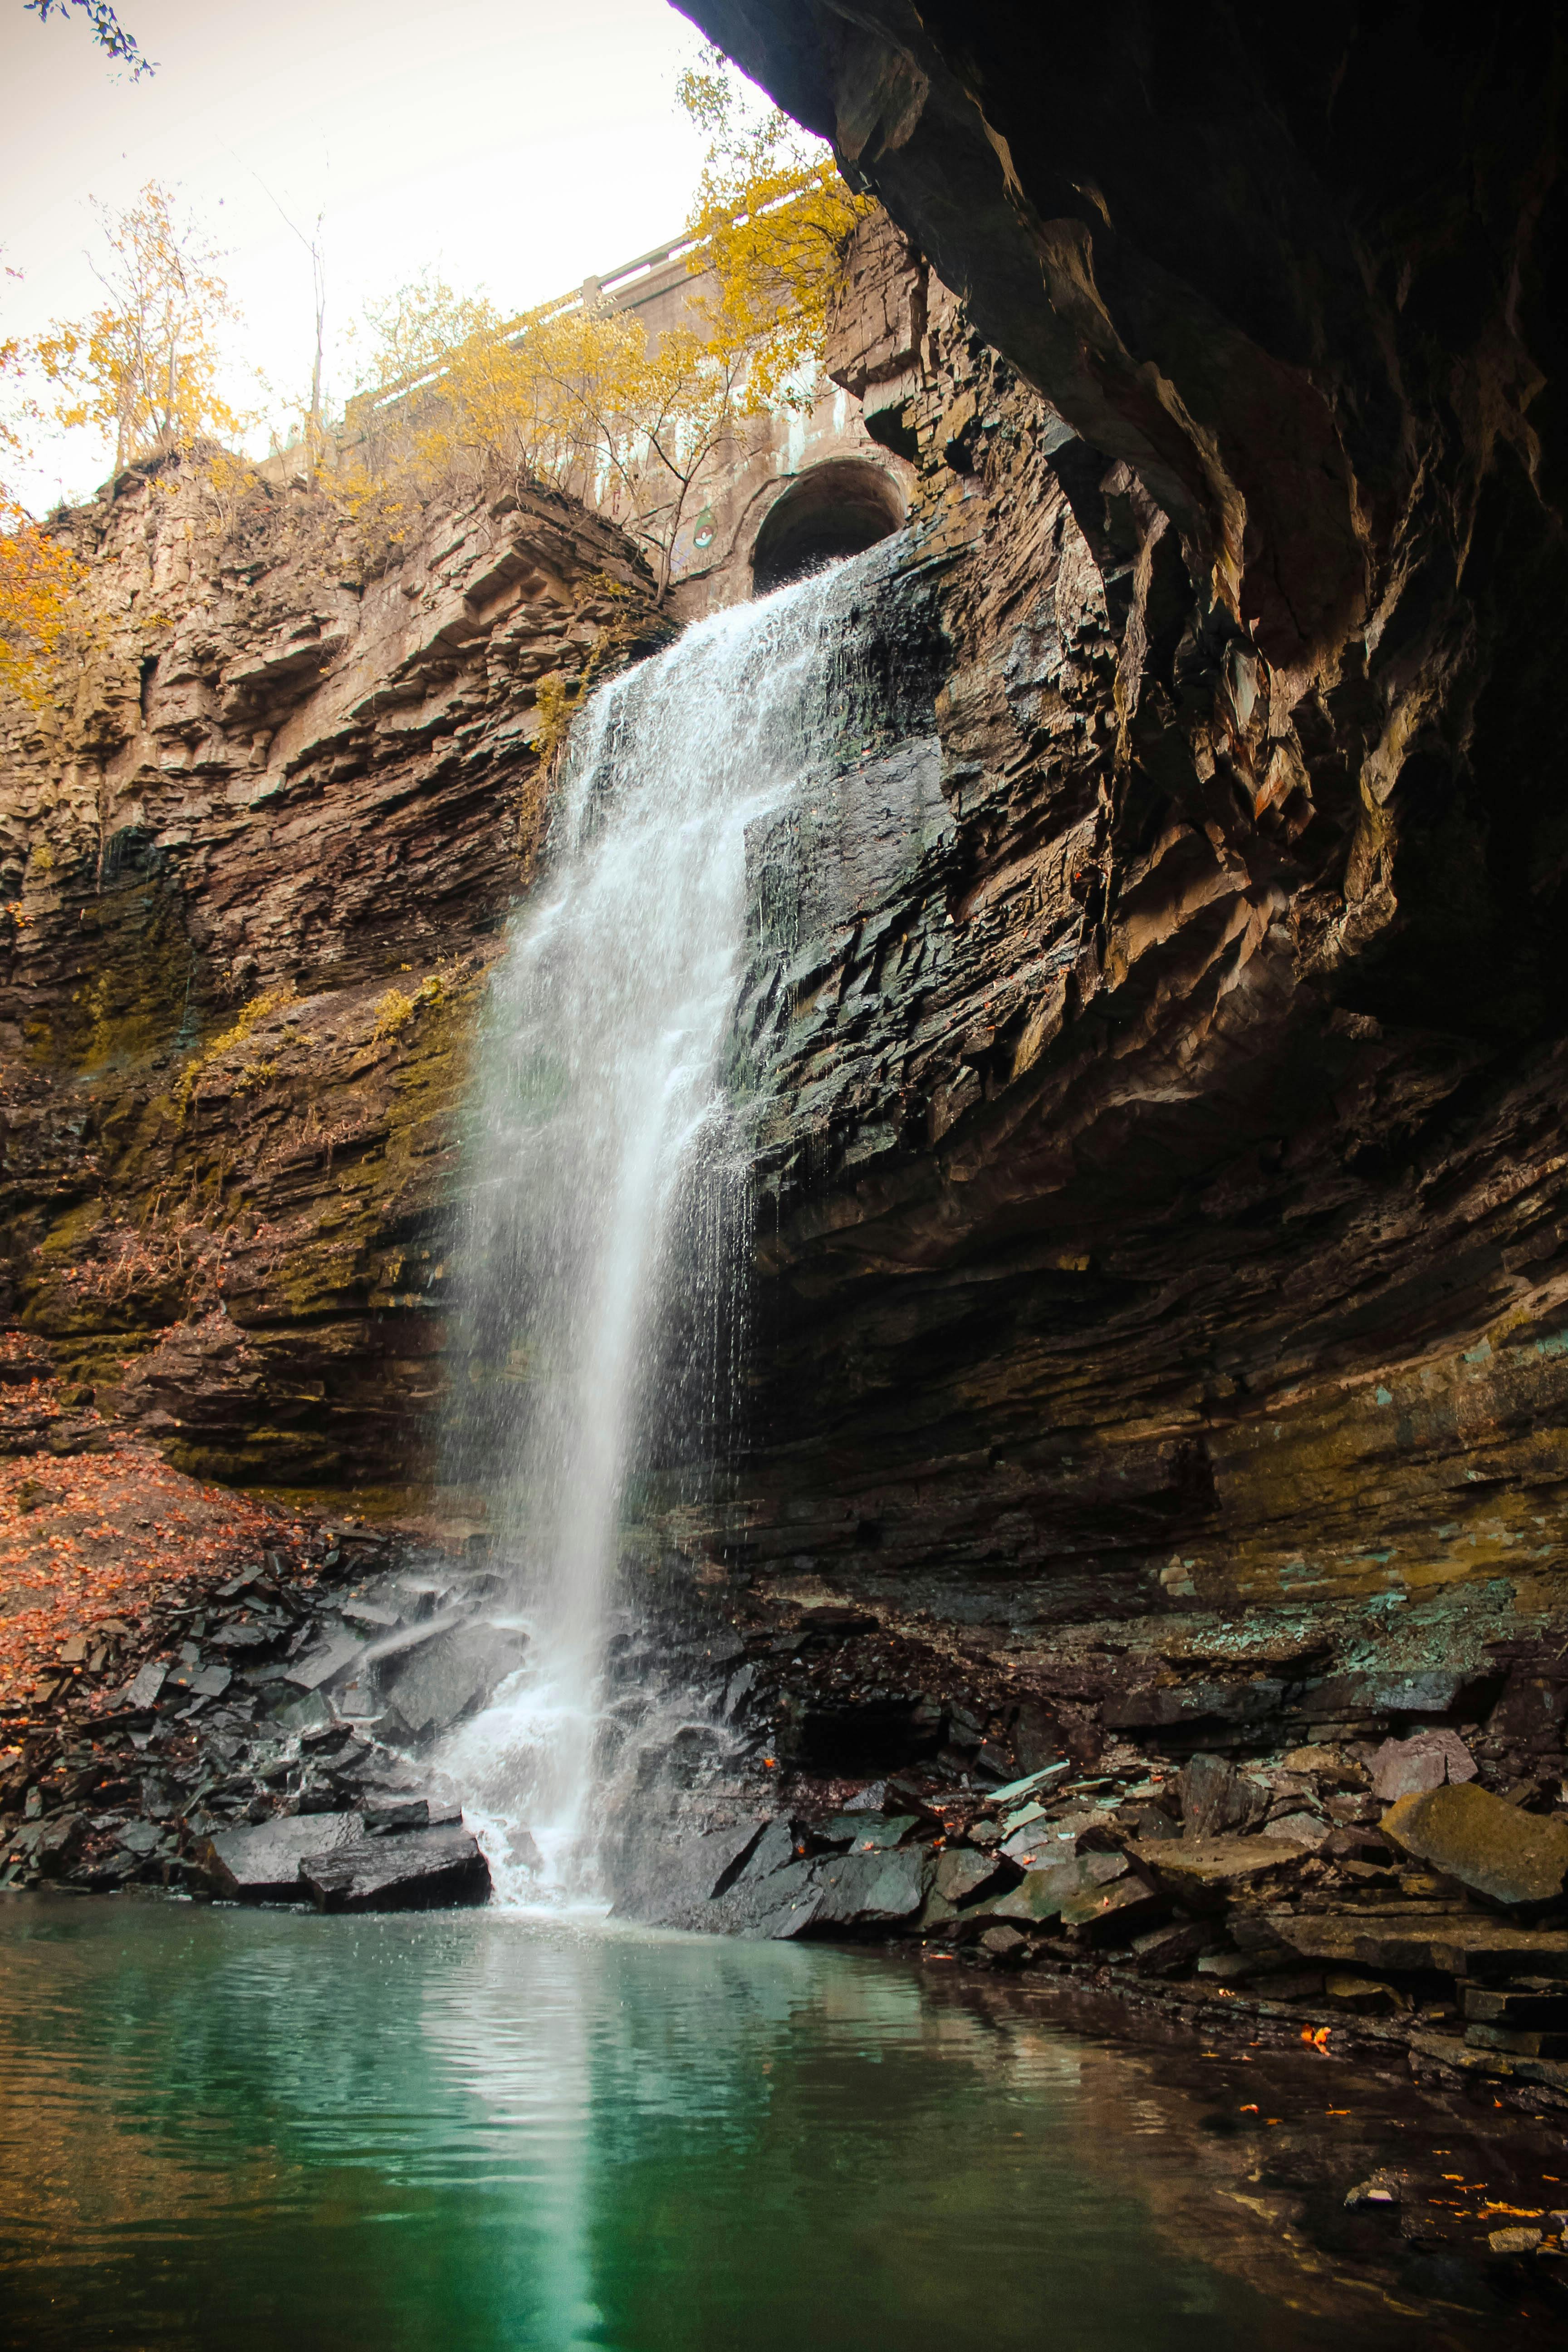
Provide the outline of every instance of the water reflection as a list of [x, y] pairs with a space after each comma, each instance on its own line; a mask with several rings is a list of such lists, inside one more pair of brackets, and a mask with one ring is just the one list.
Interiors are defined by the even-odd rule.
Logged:
[[[1251, 2212], [1234, 2161], [1135, 2055], [951, 1992], [879, 1956], [683, 1938], [486, 1915], [354, 1921], [135, 1904], [17, 1898], [0, 1911], [0, 2332], [17, 2346], [419, 2347], [683, 2352], [1047, 2347], [1219, 2352], [1262, 2338], [1282, 2351], [1407, 2343], [1411, 2308], [1343, 2275]], [[1431, 2347], [1491, 2340], [1479, 2316], [1427, 2312]]]

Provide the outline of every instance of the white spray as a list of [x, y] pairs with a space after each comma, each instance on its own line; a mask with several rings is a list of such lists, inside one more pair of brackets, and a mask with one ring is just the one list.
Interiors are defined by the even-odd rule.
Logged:
[[[473, 1358], [456, 1431], [459, 1456], [485, 1465], [491, 1528], [520, 1571], [518, 1612], [531, 1636], [527, 1659], [484, 1713], [452, 1737], [441, 1758], [485, 1839], [501, 1895], [592, 1897], [597, 1888], [592, 1819], [605, 1666], [626, 1490], [671, 1401], [670, 1332], [711, 1330], [743, 1261], [744, 1140], [725, 1078], [726, 1051], [748, 950], [746, 833], [798, 791], [828, 732], [833, 644], [843, 631], [848, 566], [692, 625], [667, 653], [601, 688], [575, 723], [552, 835], [551, 873], [518, 925], [496, 982], [478, 1090], [467, 1316]], [[516, 1832], [526, 1824], [543, 1866], [520, 1869]]]

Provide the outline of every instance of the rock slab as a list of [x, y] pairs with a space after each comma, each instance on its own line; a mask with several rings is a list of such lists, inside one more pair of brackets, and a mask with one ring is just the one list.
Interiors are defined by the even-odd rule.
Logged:
[[1510, 1906], [1542, 1905], [1561, 1895], [1568, 1868], [1568, 1824], [1527, 1813], [1469, 1781], [1433, 1789], [1398, 1800], [1383, 1818], [1383, 1833], [1408, 1853], [1490, 1901]]
[[353, 1912], [436, 1908], [484, 1903], [491, 1890], [488, 1862], [471, 1832], [456, 1824], [384, 1836], [366, 1836], [301, 1859], [298, 1874], [301, 1887], [322, 1912]]
[[300, 1884], [300, 1864], [308, 1857], [323, 1856], [338, 1848], [363, 1840], [363, 1821], [358, 1812], [280, 1817], [262, 1823], [219, 1832], [209, 1841], [203, 1856], [207, 1877], [218, 1892], [246, 1903], [303, 1900], [307, 1890]]

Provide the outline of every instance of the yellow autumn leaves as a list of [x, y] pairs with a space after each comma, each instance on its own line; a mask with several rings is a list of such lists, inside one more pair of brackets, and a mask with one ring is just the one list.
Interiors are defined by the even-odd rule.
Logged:
[[[247, 424], [219, 394], [222, 329], [237, 315], [216, 266], [218, 257], [194, 220], [181, 217], [170, 191], [153, 182], [123, 214], [97, 205], [102, 243], [95, 268], [105, 299], [85, 320], [56, 324], [28, 345], [14, 338], [0, 342], [0, 383], [10, 397], [0, 421], [0, 449], [14, 467], [26, 456], [30, 431], [46, 420], [38, 392], [52, 403], [47, 415], [58, 427], [96, 426], [114, 444], [116, 470], [135, 459], [186, 448], [203, 436], [237, 435]], [[0, 479], [0, 688], [35, 707], [47, 698], [53, 667], [81, 649], [88, 621], [79, 595], [85, 568], [48, 530], [31, 520]], [[38, 388], [23, 398], [24, 378]]]
[[[342, 425], [326, 430], [320, 415], [321, 258], [317, 247], [317, 358], [308, 436], [310, 488], [352, 520], [368, 562], [389, 560], [437, 499], [542, 484], [590, 499], [643, 546], [662, 595], [696, 481], [728, 436], [765, 411], [812, 404], [826, 319], [848, 235], [867, 203], [841, 181], [829, 152], [775, 110], [759, 110], [722, 57], [713, 51], [679, 83], [679, 101], [708, 139], [706, 160], [689, 222], [691, 289], [681, 316], [655, 333], [609, 299], [553, 303], [517, 318], [426, 273], [368, 310], [354, 342], [362, 390]], [[203, 450], [209, 470], [251, 423], [226, 400], [226, 335], [237, 317], [212, 242], [163, 185], [151, 182], [123, 214], [99, 205], [100, 304], [84, 320], [58, 323], [28, 345], [0, 341], [0, 689], [37, 704], [86, 625], [82, 565], [5, 493], [6, 458], [22, 461], [29, 426], [96, 427], [113, 448], [115, 467]]]

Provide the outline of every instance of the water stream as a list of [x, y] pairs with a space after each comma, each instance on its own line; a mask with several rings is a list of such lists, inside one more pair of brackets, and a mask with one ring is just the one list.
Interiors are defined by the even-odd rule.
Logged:
[[601, 688], [576, 721], [552, 826], [548, 877], [519, 922], [494, 985], [478, 1084], [465, 1264], [467, 1373], [453, 1436], [458, 1479], [488, 1493], [491, 1535], [512, 1573], [527, 1660], [442, 1756], [488, 1845], [501, 1895], [593, 1896], [597, 1885], [592, 1798], [601, 1745], [605, 1646], [628, 1496], [658, 1454], [700, 1454], [694, 1434], [722, 1433], [730, 1409], [748, 1246], [747, 1120], [726, 1068], [734, 1007], [748, 953], [747, 833], [796, 794], [829, 738], [835, 654], [858, 568], [852, 562], [693, 625], [662, 656]]
[[15, 1895], [0, 1903], [0, 2337], [29, 2352], [1129, 2352], [1478, 2351], [1561, 2342], [1560, 2323], [1521, 2319], [1518, 2294], [1403, 2243], [1396, 2221], [1346, 2214], [1344, 2187], [1379, 2163], [1488, 2163], [1468, 2123], [1394, 2082], [1363, 2081], [1355, 2098], [1311, 2056], [1215, 2061], [1109, 2042], [1055, 2025], [1030, 1995], [865, 1953], [652, 1934], [495, 1913], [338, 1918], [142, 1902]]

